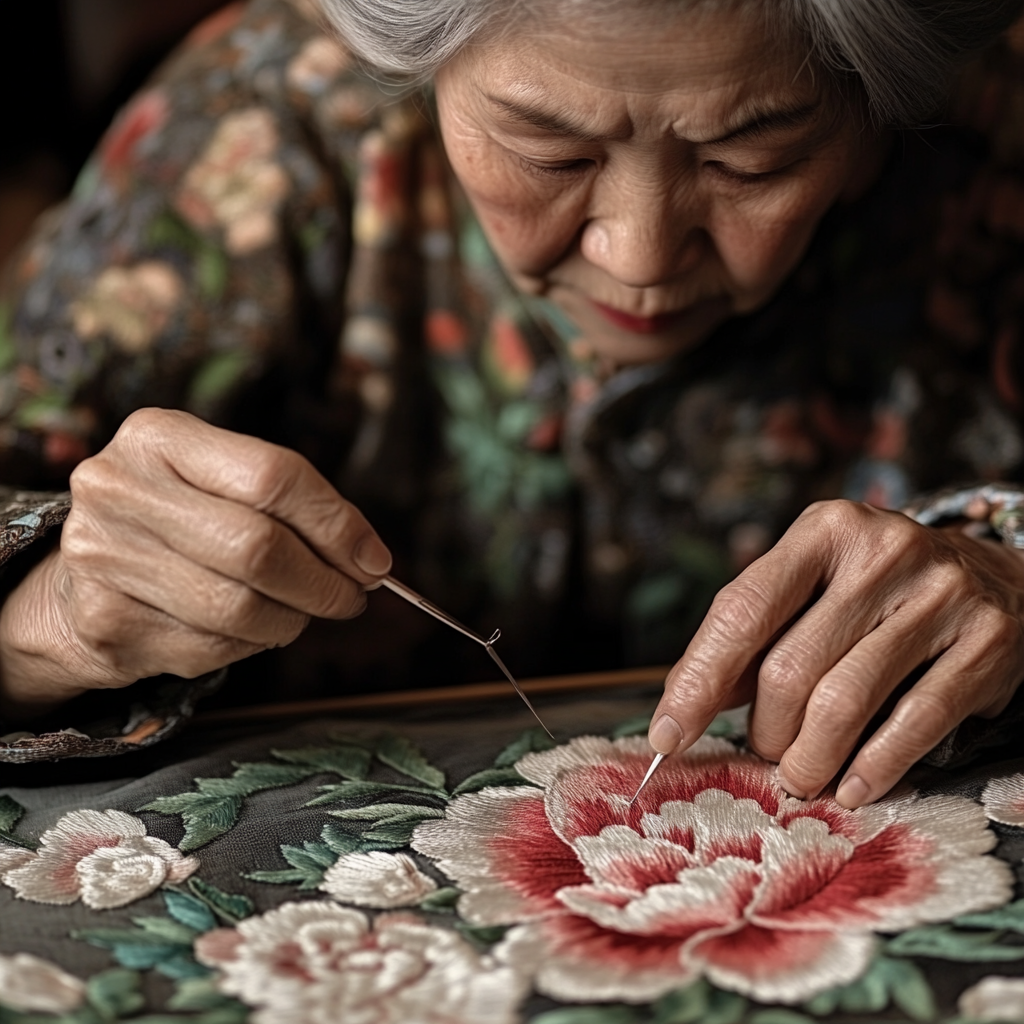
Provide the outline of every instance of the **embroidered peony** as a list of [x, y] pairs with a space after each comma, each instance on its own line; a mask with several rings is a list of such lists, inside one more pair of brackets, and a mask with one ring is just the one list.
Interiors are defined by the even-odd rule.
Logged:
[[513, 969], [493, 965], [453, 931], [432, 926], [408, 914], [384, 914], [371, 923], [365, 914], [324, 900], [285, 904], [260, 916], [247, 919], [233, 929], [218, 929], [199, 937], [194, 948], [200, 963], [219, 969], [218, 988], [257, 1009], [251, 1018], [253, 1024], [336, 1024], [511, 1024], [516, 1018], [515, 1007], [524, 993], [524, 984]]
[[981, 799], [986, 815], [992, 820], [1004, 824], [1020, 827], [1024, 827], [1024, 774], [1016, 774], [1004, 778], [991, 780], [984, 789]]
[[0, 956], [0, 1005], [15, 1011], [30, 1013], [34, 1012], [54, 1014], [70, 1012], [81, 1005], [85, 997], [86, 986], [80, 979], [63, 971], [54, 964], [26, 953], [19, 953], [12, 956]]
[[1010, 867], [984, 854], [996, 843], [980, 807], [964, 798], [901, 796], [851, 812], [825, 797], [807, 803], [787, 797], [774, 782], [774, 766], [738, 752], [726, 741], [704, 738], [683, 755], [667, 759], [632, 809], [627, 805], [651, 759], [647, 740], [582, 737], [551, 751], [526, 755], [515, 767], [524, 777], [544, 788], [490, 788], [452, 801], [445, 819], [419, 825], [412, 842], [465, 890], [458, 907], [464, 918], [477, 925], [516, 925], [495, 952], [495, 957], [534, 977], [538, 990], [557, 999], [647, 1001], [700, 977], [763, 1001], [795, 1002], [861, 975], [873, 955], [876, 931], [895, 931], [1006, 903], [1012, 893]]
[[437, 888], [436, 883], [419, 869], [408, 855], [374, 851], [366, 853], [353, 853], [341, 857], [325, 874], [321, 889], [340, 901], [380, 909], [390, 909], [415, 905]]
[[102, 272], [84, 296], [73, 303], [71, 311], [75, 329], [83, 338], [89, 339], [102, 334], [108, 335], [123, 352], [131, 355], [146, 351], [168, 324], [185, 295], [185, 284], [171, 264], [149, 259], [132, 267], [110, 267]]
[[219, 121], [217, 129], [198, 161], [186, 173], [176, 199], [177, 210], [199, 230], [219, 226], [225, 231], [225, 247], [230, 254], [246, 255], [270, 245], [278, 236], [277, 212], [290, 190], [290, 180], [276, 159], [280, 142], [278, 126], [274, 115], [265, 109], [254, 107], [229, 114]]
[[961, 1017], [971, 1021], [979, 1021], [1024, 1022], [1024, 978], [1015, 977], [987, 976], [975, 985], [963, 992], [958, 1002], [958, 1009]]
[[52, 904], [71, 904], [79, 899], [91, 909], [106, 909], [123, 906], [148, 895], [163, 884], [184, 881], [199, 867], [196, 857], [186, 857], [163, 840], [148, 836], [144, 825], [137, 817], [118, 811], [80, 810], [64, 815], [54, 827], [43, 834], [40, 849], [11, 866], [0, 863], [4, 870], [0, 880], [15, 890], [17, 896], [30, 901]]

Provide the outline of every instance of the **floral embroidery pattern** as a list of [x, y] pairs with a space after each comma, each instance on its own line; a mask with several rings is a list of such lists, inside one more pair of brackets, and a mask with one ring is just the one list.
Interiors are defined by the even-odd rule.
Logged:
[[993, 821], [1013, 826], [1024, 827], [1024, 774], [1016, 774], [1005, 778], [992, 780], [986, 785], [981, 798], [986, 815]]
[[99, 910], [124, 906], [151, 893], [164, 884], [183, 882], [199, 868], [199, 858], [186, 857], [163, 840], [147, 835], [145, 826], [137, 817], [118, 811], [80, 810], [64, 815], [54, 827], [42, 835], [38, 852], [0, 850], [0, 879], [22, 899], [49, 904], [72, 904], [80, 899], [89, 908]]
[[416, 905], [438, 889], [437, 883], [419, 869], [411, 858], [404, 854], [391, 854], [381, 851], [372, 851], [364, 853], [353, 853], [341, 857], [325, 873], [320, 889], [342, 901], [380, 909], [389, 909]]
[[86, 986], [80, 979], [64, 971], [56, 965], [29, 954], [21, 953], [12, 956], [0, 956], [0, 1004], [16, 1011], [50, 1013], [54, 1014], [67, 1012], [77, 1008], [84, 1001]]
[[988, 976], [961, 994], [958, 1004], [958, 1008], [962, 1017], [972, 1021], [1024, 1021], [1024, 978], [1014, 977]]
[[263, 915], [245, 920], [235, 928], [212, 931], [196, 941], [196, 954], [201, 963], [220, 969], [219, 989], [259, 1008], [251, 1019], [257, 1024], [344, 1021], [348, 1024], [456, 1024], [472, 1022], [505, 1024], [516, 1019], [514, 1012], [525, 986], [512, 969], [498, 966], [451, 930], [432, 926], [409, 914], [384, 914], [371, 922], [364, 913], [319, 900], [283, 905]]
[[708, 737], [668, 763], [632, 808], [628, 802], [650, 760], [646, 740], [582, 737], [554, 750], [526, 755], [515, 766], [520, 775], [544, 788], [485, 789], [452, 801], [444, 820], [424, 823], [415, 832], [413, 848], [429, 856], [466, 891], [457, 904], [461, 915], [476, 926], [516, 925], [494, 953], [498, 959], [532, 975], [539, 991], [559, 999], [646, 1002], [702, 976], [719, 986], [765, 1001], [798, 1002], [833, 986], [850, 983], [866, 970], [876, 949], [875, 932], [897, 931], [1006, 903], [1012, 892], [1008, 865], [985, 855], [996, 843], [981, 809], [971, 801], [949, 795], [919, 800], [913, 793], [849, 813], [827, 797], [804, 803], [787, 797], [774, 783], [772, 766]]

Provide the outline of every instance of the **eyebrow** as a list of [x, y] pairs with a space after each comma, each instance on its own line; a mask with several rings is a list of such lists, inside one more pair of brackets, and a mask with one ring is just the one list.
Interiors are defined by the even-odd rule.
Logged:
[[703, 141], [703, 145], [717, 145], [736, 141], [757, 139], [774, 133], [804, 126], [814, 118], [822, 105], [819, 99], [799, 107], [756, 113], [740, 125], [721, 136]]
[[538, 128], [577, 141], [597, 141], [604, 136], [591, 132], [568, 118], [509, 100], [488, 94], [487, 99], [511, 117], [516, 122]]

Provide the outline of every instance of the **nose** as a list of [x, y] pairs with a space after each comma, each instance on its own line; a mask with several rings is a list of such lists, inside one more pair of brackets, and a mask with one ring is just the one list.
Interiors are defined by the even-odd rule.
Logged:
[[583, 257], [625, 286], [644, 288], [668, 283], [687, 273], [700, 261], [707, 242], [695, 196], [671, 195], [670, 190], [649, 181], [640, 182], [635, 180], [622, 182], [619, 187], [604, 189], [599, 197], [595, 195], [594, 212], [582, 227], [580, 247]]

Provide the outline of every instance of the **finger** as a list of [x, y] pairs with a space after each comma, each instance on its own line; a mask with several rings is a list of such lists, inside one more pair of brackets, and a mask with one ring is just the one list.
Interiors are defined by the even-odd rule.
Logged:
[[167, 672], [186, 678], [192, 678], [226, 666], [260, 651], [264, 646], [191, 628], [160, 611], [119, 592], [87, 580], [78, 579], [71, 582], [70, 619], [85, 662], [75, 679], [79, 682], [95, 680], [96, 684], [105, 687], [124, 685]]
[[779, 759], [779, 782], [790, 794], [801, 798], [816, 795], [838, 772], [872, 719], [895, 689], [915, 668], [937, 656], [949, 644], [946, 637], [922, 637], [919, 617], [909, 611], [886, 620], [854, 646], [834, 667], [823, 675], [809, 694], [798, 733]]
[[264, 512], [289, 524], [321, 558], [364, 585], [376, 582], [391, 569], [391, 555], [359, 510], [344, 499], [303, 457], [287, 448], [212, 426], [187, 414], [170, 410], [144, 410], [126, 419], [131, 445], [155, 448], [181, 477], [194, 487]]
[[97, 586], [122, 593], [195, 629], [263, 646], [283, 646], [296, 638], [308, 623], [308, 616], [262, 595], [246, 585], [205, 568], [168, 549], [151, 535], [127, 534], [118, 545], [105, 535], [102, 525], [88, 521], [88, 513], [72, 510], [62, 532], [61, 553], [75, 580], [91, 580]]
[[1021, 650], [1020, 625], [1009, 616], [999, 616], [983, 639], [955, 643], [897, 704], [893, 712], [856, 755], [838, 788], [836, 799], [843, 807], [854, 808], [869, 803], [885, 794], [922, 757], [934, 748], [965, 719], [991, 703], [994, 693], [1010, 694], [1020, 681]]
[[108, 536], [152, 535], [166, 547], [191, 561], [254, 588], [264, 595], [303, 614], [343, 620], [359, 613], [366, 602], [362, 586], [350, 577], [324, 561], [283, 522], [247, 506], [179, 483], [139, 488], [135, 481], [120, 474], [99, 472], [107, 477], [97, 498], [116, 527], [109, 525], [104, 530]]
[[824, 545], [804, 544], [798, 534], [788, 534], [779, 544], [718, 593], [707, 615], [681, 659], [667, 675], [665, 692], [653, 717], [648, 741], [660, 753], [670, 753], [681, 743], [688, 746], [700, 736], [736, 686], [744, 672], [782, 626], [810, 600], [824, 572], [828, 557]]

